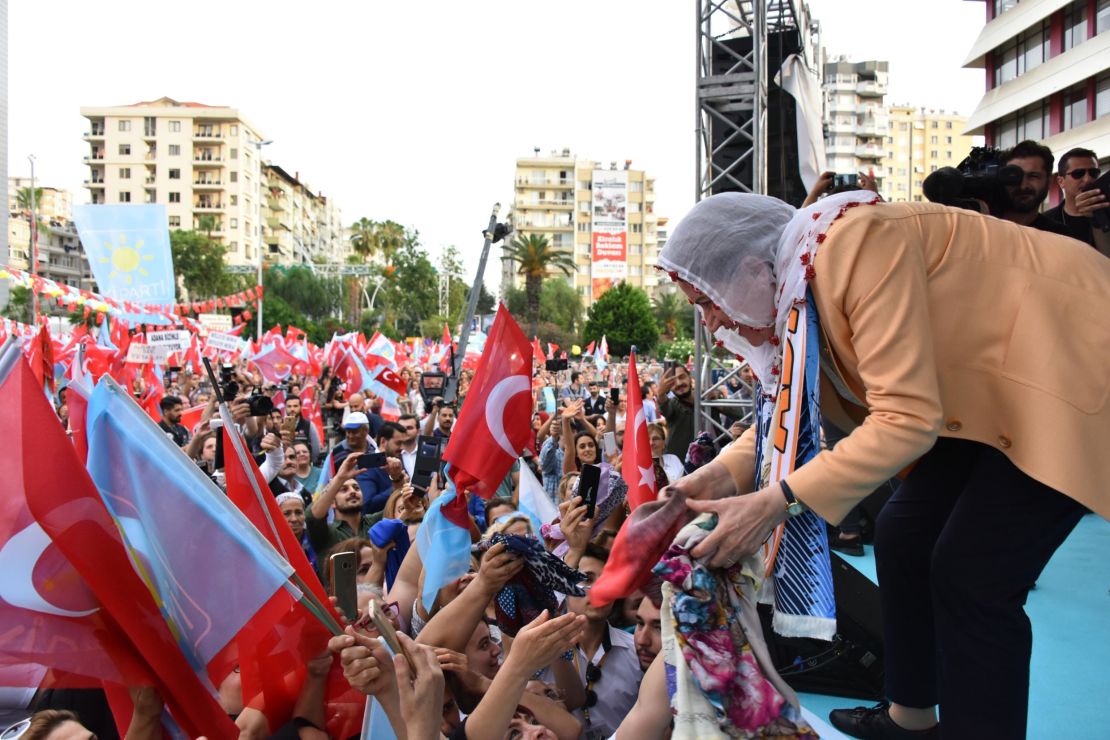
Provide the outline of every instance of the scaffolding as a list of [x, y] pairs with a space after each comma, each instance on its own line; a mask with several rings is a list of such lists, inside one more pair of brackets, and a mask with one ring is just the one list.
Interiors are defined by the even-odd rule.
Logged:
[[[767, 68], [768, 35], [799, 28], [806, 37], [817, 28], [811, 25], [803, 0], [696, 0], [697, 11], [696, 124], [696, 202], [720, 191], [767, 192], [767, 108], [769, 80], [775, 73]], [[727, 397], [727, 381], [741, 375], [742, 367], [731, 358], [716, 357], [714, 339], [695, 317], [694, 399], [696, 431], [708, 431], [716, 442], [727, 440], [732, 421], [737, 418], [747, 426], [754, 422], [754, 389], [742, 380], [749, 392], [739, 397]], [[722, 413], [732, 418], [723, 422]]]

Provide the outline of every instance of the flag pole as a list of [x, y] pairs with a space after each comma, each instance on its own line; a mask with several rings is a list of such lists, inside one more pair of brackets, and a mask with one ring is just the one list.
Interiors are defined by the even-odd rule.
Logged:
[[[220, 414], [233, 449], [233, 453], [237, 456], [242, 464], [246, 459], [243, 439], [235, 426], [229, 407], [212, 369], [210, 358], [204, 357], [203, 361], [215, 394], [219, 401]], [[343, 628], [335, 618], [330, 615], [325, 607], [295, 571], [290, 578], [302, 594], [298, 600], [303, 605], [334, 635], [343, 634]], [[266, 519], [280, 554], [288, 565], [289, 555], [285, 550], [274, 521], [265, 502], [261, 491], [254, 476], [249, 475], [250, 483]]]

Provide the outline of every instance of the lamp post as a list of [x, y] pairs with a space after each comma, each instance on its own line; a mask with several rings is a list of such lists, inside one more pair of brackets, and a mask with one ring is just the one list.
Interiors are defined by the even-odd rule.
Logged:
[[[263, 298], [262, 294], [263, 284], [263, 243], [260, 237], [258, 248], [257, 271], [257, 322], [256, 339], [260, 341], [263, 333]], [[253, 142], [257, 153], [259, 166], [258, 179], [261, 188], [262, 182], [262, 162], [261, 153], [262, 147], [272, 144], [272, 140], [260, 140]], [[261, 232], [260, 218], [261, 210], [261, 198], [259, 198], [259, 212], [256, 222]]]
[[[28, 158], [30, 165], [30, 183], [29, 196], [31, 245], [30, 243], [31, 273], [34, 278], [38, 276], [38, 259], [37, 228], [34, 167], [35, 163], [35, 157], [32, 153]], [[32, 289], [32, 296], [33, 324], [37, 326], [39, 321], [39, 298], [37, 289]]]

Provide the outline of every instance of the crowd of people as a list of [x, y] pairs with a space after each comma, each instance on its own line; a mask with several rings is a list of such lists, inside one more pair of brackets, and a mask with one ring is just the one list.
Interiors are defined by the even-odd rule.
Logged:
[[[1059, 249], [1098, 278], [1100, 267], [1059, 239], [1051, 243], [946, 209], [905, 205], [889, 220], [851, 212], [838, 232], [830, 223], [867, 199], [825, 201], [827, 182], [812, 204], [844, 203], [824, 227], [840, 251], [818, 263], [811, 304], [821, 327], [821, 370], [833, 384], [820, 397], [829, 449], [787, 479], [769, 482], [756, 464], [752, 405], [759, 401], [759, 379], [773, 389], [781, 365], [781, 290], [732, 290], [752, 263], [728, 256], [738, 248], [775, 278], [784, 233], [810, 214], [755, 196], [716, 196], [701, 203], [673, 235], [662, 262], [724, 346], [764, 360], [760, 379], [740, 363], [714, 393], [737, 402], [720, 406], [719, 435], [696, 434], [693, 378], [685, 364], [642, 359], [638, 379], [657, 489], [689, 497], [694, 512], [715, 513], [716, 532], [691, 544], [690, 557], [727, 571], [743, 561], [801, 503], [841, 529], [829, 531], [834, 548], [858, 548], [860, 500], [914, 461], [920, 461], [879, 517], [877, 537], [888, 654], [902, 666], [888, 669], [890, 703], [832, 717], [837, 726], [860, 737], [936, 737], [938, 699], [954, 737], [977, 725], [975, 698], [986, 695], [985, 717], [1021, 736], [1028, 679], [1028, 649], [1013, 592], [1025, 591], [1086, 506], [1099, 510], [1072, 451], [1038, 437], [1051, 459], [1032, 453], [977, 404], [971, 376], [954, 377], [962, 359], [934, 341], [931, 332], [969, 328], [967, 313], [947, 317], [933, 291], [976, 291], [910, 272], [940, 259], [982, 252], [982, 245], [960, 246], [959, 239], [1017, 240], [1021, 249]], [[463, 370], [452, 402], [424, 387], [420, 365], [398, 368], [408, 387], [395, 421], [383, 416], [383, 398], [349, 389], [330, 372], [271, 384], [244, 363], [233, 368], [240, 389], [259, 389], [273, 410], [256, 416], [245, 391], [229, 405], [290, 529], [326, 588], [331, 586], [331, 555], [355, 553], [360, 611], [375, 600], [396, 630], [400, 652], [391, 655], [378, 629], [360, 620], [332, 639], [322, 664], [338, 659], [351, 686], [374, 698], [398, 738], [663, 738], [671, 728], [673, 680], [662, 660], [665, 577], [657, 573], [630, 596], [601, 607], [589, 598], [629, 513], [621, 461], [628, 410], [627, 357], [602, 366], [587, 357], [560, 371], [535, 370], [532, 436], [492, 498], [469, 497], [472, 566], [427, 603], [421, 597], [425, 573], [414, 539], [443, 482], [436, 476], [427, 488], [413, 483], [420, 436], [450, 439], [474, 377]], [[1050, 151], [1025, 141], [1005, 156], [1025, 172], [1025, 181], [1009, 190], [1003, 220], [1080, 239], [1101, 250], [1103, 237], [1088, 221], [1106, 200], [1083, 189], [1098, 173], [1094, 152], [1074, 149], [1061, 157], [1056, 177], [1065, 197], [1058, 209], [1040, 214], [1054, 164]], [[160, 426], [188, 457], [217, 480], [217, 393], [204, 379], [183, 372], [168, 380]], [[1010, 547], [989, 555], [967, 545], [955, 524], [978, 510], [967, 501], [997, 500], [1016, 495], [1045, 516], [1020, 524], [1037, 545], [1016, 556]], [[77, 736], [75, 714], [56, 708], [35, 715], [23, 738]], [[601, 465], [608, 470], [592, 516], [577, 489], [584, 465]], [[535, 522], [521, 498], [532, 479], [559, 512], [556, 521]], [[233, 685], [220, 698], [248, 736], [279, 732], [252, 726]], [[991, 252], [998, 265], [1056, 279], [1069, 266], [1038, 266]], [[298, 735], [322, 737], [319, 706], [294, 718]], [[1048, 415], [1063, 413], [1053, 396], [1064, 392], [1047, 369], [1038, 378], [1053, 387], [1039, 401]], [[744, 245], [723, 238], [720, 224], [747, 219]], [[1029, 394], [999, 381], [991, 390], [1000, 405]], [[878, 256], [871, 243], [884, 236], [905, 239], [894, 255]], [[1100, 414], [1083, 422], [1096, 445], [1107, 430]], [[910, 523], [931, 494], [928, 532]], [[320, 422], [307, 415], [301, 394], [311, 387]], [[1082, 292], [1105, 307], [1105, 280]], [[971, 521], [981, 543], [996, 541], [982, 519]], [[186, 409], [205, 408], [193, 429], [181, 423]], [[1009, 560], [994, 571], [979, 565], [1000, 552]], [[690, 251], [707, 245], [721, 252], [715, 262]], [[1017, 311], [1022, 304], [997, 295], [996, 308]], [[380, 465], [360, 466], [370, 453], [380, 453]], [[1004, 521], [1008, 538], [1019, 523], [1010, 515]], [[1039, 422], [1014, 430], [1032, 435]], [[920, 243], [923, 257], [904, 245]]]

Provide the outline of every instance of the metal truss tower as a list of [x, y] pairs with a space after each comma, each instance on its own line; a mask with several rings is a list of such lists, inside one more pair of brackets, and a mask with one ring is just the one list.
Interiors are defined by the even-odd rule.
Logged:
[[[696, 202], [719, 191], [767, 192], [767, 114], [768, 86], [776, 71], [767, 68], [768, 35], [800, 27], [804, 34], [809, 31], [808, 11], [803, 0], [695, 0], [697, 8], [696, 129]], [[695, 422], [697, 431], [708, 431], [717, 440], [727, 439], [730, 423], [721, 423], [721, 412], [739, 413], [744, 424], [753, 424], [753, 401], [718, 396], [729, 379], [739, 373], [741, 369], [714, 356], [714, 339], [695, 319], [695, 366], [694, 370]]]

